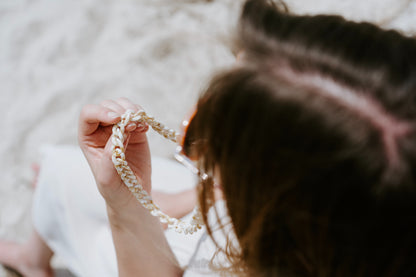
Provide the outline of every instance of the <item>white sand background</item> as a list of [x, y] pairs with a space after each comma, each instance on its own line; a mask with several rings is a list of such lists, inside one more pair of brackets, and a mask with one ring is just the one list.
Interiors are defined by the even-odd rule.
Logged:
[[[232, 64], [233, 57], [228, 47], [228, 36], [236, 23], [242, 1], [236, 0], [118, 0], [0, 0], [0, 110], [1, 114], [0, 141], [0, 238], [23, 241], [31, 231], [30, 209], [33, 189], [31, 183], [33, 175], [30, 165], [39, 161], [39, 148], [45, 144], [76, 144], [77, 122], [81, 107], [87, 103], [97, 103], [108, 98], [127, 97], [141, 105], [158, 119], [173, 128], [178, 128], [181, 121], [196, 101], [199, 94], [213, 72]], [[341, 1], [323, 0], [288, 0], [288, 4], [297, 13], [338, 13], [355, 20], [368, 20], [384, 26], [397, 28], [409, 34], [416, 34], [416, 0], [345, 0]], [[170, 157], [175, 145], [150, 132], [151, 149], [154, 154]]]

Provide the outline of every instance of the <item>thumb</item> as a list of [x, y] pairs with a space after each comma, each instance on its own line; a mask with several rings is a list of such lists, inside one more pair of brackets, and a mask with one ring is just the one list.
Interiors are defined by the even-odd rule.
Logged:
[[104, 126], [112, 125], [116, 123], [121, 119], [121, 115], [114, 111], [106, 107], [95, 105], [87, 105], [82, 108], [79, 120], [79, 135], [89, 135], [93, 133], [97, 129], [100, 124]]

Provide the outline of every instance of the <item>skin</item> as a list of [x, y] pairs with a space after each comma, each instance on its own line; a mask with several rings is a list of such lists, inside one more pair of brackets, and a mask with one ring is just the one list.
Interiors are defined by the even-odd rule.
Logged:
[[[90, 166], [100, 192], [106, 201], [107, 211], [117, 256], [119, 276], [136, 276], [139, 272], [145, 276], [182, 276], [182, 272], [165, 238], [162, 227], [159, 223], [158, 219], [150, 215], [135, 199], [123, 183], [115, 170], [111, 160], [111, 142], [110, 138], [112, 125], [118, 121], [121, 115], [128, 109], [135, 111], [140, 110], [139, 106], [135, 105], [125, 98], [121, 98], [115, 101], [105, 101], [98, 105], [86, 105], [81, 112], [79, 123], [79, 144]], [[146, 133], [148, 127], [131, 124], [126, 128], [128, 134], [128, 146], [125, 152], [130, 167], [134, 171], [146, 191], [151, 192], [151, 183], [150, 178], [151, 172], [150, 153]]]
[[[135, 276], [139, 272], [146, 276], [182, 276], [183, 272], [180, 268], [163, 234], [163, 229], [167, 228], [141, 207], [122, 182], [114, 168], [111, 159], [111, 141], [112, 125], [119, 121], [121, 115], [128, 109], [136, 111], [142, 108], [124, 97], [116, 100], [107, 100], [97, 105], [87, 105], [83, 108], [79, 120], [78, 142], [90, 166], [99, 190], [106, 202], [107, 210], [117, 255], [119, 276]], [[0, 240], [0, 264], [11, 268], [24, 276], [43, 277], [49, 277], [54, 276], [50, 263], [53, 252], [34, 228], [29, 239], [22, 243], [18, 243]], [[126, 129], [128, 136], [125, 153], [130, 166], [146, 191], [151, 192], [151, 171], [150, 152], [146, 135], [148, 125], [140, 125], [130, 124]], [[179, 218], [189, 213], [197, 202], [195, 188], [175, 194], [167, 194], [162, 192], [152, 191], [152, 198], [165, 213], [173, 217]], [[221, 188], [216, 188], [214, 198], [219, 199], [223, 198]], [[241, 50], [237, 56], [237, 63], [242, 61], [244, 54]], [[32, 186], [36, 187], [36, 176]]]
[[[53, 270], [50, 264], [51, 259], [54, 253], [34, 228], [32, 233], [28, 239], [22, 243], [18, 243], [5, 240], [0, 240], [0, 264], [12, 269], [24, 276], [39, 277], [49, 277], [54, 276]], [[178, 193], [172, 194], [156, 191], [152, 191], [152, 198], [164, 212], [172, 217], [180, 218], [187, 214], [195, 207], [196, 201], [196, 193], [195, 188]], [[36, 185], [36, 176], [34, 182]], [[168, 226], [162, 226], [165, 228]]]
[[[108, 140], [111, 134], [111, 126], [120, 119], [120, 114], [124, 113], [127, 108], [135, 111], [141, 107], [132, 104], [129, 100], [122, 98], [115, 101], [107, 100], [98, 105], [91, 105], [85, 106], [80, 117], [79, 125], [80, 129], [79, 136], [80, 144], [87, 158], [96, 179], [101, 193], [105, 197], [116, 247], [119, 266], [120, 276], [135, 276], [139, 272], [149, 276], [178, 276], [182, 274], [161, 230], [167, 227], [160, 224], [157, 219], [149, 215], [125, 187], [114, 169], [111, 160], [110, 146]], [[54, 276], [53, 270], [49, 264], [54, 253], [34, 228], [28, 240], [21, 243], [0, 240], [0, 263], [18, 272], [23, 276], [40, 277], [49, 277]], [[146, 132], [149, 126], [143, 125], [128, 125], [129, 141], [126, 153], [130, 164], [147, 191], [151, 191], [150, 174], [150, 154], [147, 142]], [[182, 217], [190, 212], [194, 208], [197, 201], [195, 188], [172, 194], [152, 190], [152, 198], [166, 214], [176, 218]], [[33, 185], [35, 189], [40, 166], [36, 165], [34, 168], [35, 174]]]
[[24, 244], [18, 244], [18, 243], [0, 240], [0, 263], [9, 267], [20, 273], [22, 276], [41, 277], [53, 277], [53, 271], [50, 265], [50, 261], [53, 253], [36, 231], [33, 231], [29, 239]]

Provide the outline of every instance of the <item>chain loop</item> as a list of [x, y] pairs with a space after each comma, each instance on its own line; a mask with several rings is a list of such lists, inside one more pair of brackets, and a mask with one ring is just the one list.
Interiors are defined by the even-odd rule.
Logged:
[[165, 223], [171, 228], [180, 233], [191, 234], [202, 228], [203, 222], [202, 216], [197, 206], [194, 210], [192, 218], [189, 223], [169, 216], [162, 212], [158, 206], [153, 202], [151, 196], [145, 191], [126, 161], [124, 145], [125, 139], [125, 127], [131, 122], [138, 123], [143, 122], [148, 124], [155, 131], [167, 139], [176, 143], [178, 139], [177, 133], [173, 129], [169, 129], [161, 123], [155, 120], [154, 117], [148, 115], [142, 110], [135, 113], [129, 110], [121, 116], [121, 120], [113, 126], [112, 133], [112, 161], [118, 173], [125, 184], [144, 208], [145, 208], [154, 216], [159, 217], [160, 222]]

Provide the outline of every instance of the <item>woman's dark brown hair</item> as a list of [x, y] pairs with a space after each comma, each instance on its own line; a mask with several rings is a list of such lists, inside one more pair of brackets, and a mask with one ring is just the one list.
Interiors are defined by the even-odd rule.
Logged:
[[[337, 16], [302, 16], [292, 15], [268, 1], [252, 0], [246, 2], [243, 8], [237, 41], [244, 57], [235, 67], [216, 76], [199, 100], [197, 111], [190, 124], [185, 139], [185, 152], [198, 158], [201, 170], [211, 174], [218, 173], [228, 211], [239, 246], [229, 253], [235, 271], [250, 276], [416, 276], [416, 139], [414, 126], [416, 121], [416, 41], [391, 30], [383, 30], [371, 24], [351, 22]], [[213, 181], [202, 181], [200, 203], [205, 216], [213, 201]]]

